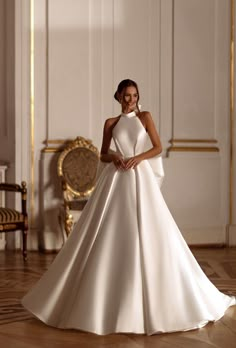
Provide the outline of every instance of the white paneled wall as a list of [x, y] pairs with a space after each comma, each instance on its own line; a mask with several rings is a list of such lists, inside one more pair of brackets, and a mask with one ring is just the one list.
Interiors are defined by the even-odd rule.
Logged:
[[[99, 149], [101, 145], [103, 125], [106, 118], [110, 117], [120, 112], [118, 103], [114, 100], [113, 95], [120, 80], [124, 78], [132, 78], [140, 84], [141, 103], [145, 109], [151, 110], [156, 123], [159, 124], [160, 66], [160, 14], [161, 2], [154, 0], [144, 1], [76, 0], [65, 1], [61, 0], [50, 0], [49, 2], [35, 1], [35, 49], [36, 59], [35, 82], [36, 87], [35, 104], [35, 110], [38, 145], [40, 152], [43, 140], [64, 139], [71, 138], [81, 135], [92, 139]], [[51, 180], [48, 173], [52, 174], [49, 168], [56, 155], [52, 153], [45, 153], [38, 164], [44, 174], [43, 187], [39, 186], [44, 192], [43, 197], [43, 208], [45, 219], [44, 233], [51, 237], [39, 239], [46, 241], [48, 249], [60, 247], [62, 242], [60, 230], [55, 227], [58, 223], [57, 213], [48, 215], [45, 211], [49, 209], [50, 203], [55, 209], [59, 205], [57, 196], [53, 198], [51, 192]], [[43, 91], [44, 85], [47, 90], [46, 96]], [[44, 106], [45, 116], [41, 113]], [[39, 104], [43, 100], [45, 104]]]
[[90, 137], [89, 130], [89, 101], [90, 73], [90, 61], [89, 42], [90, 36], [89, 15], [90, 1], [75, 1], [53, 0], [48, 2], [48, 39], [49, 69], [48, 73], [49, 93], [49, 97], [48, 137], [51, 139], [58, 138], [64, 138], [69, 135], [75, 136], [80, 133]]
[[187, 0], [175, 0], [173, 4], [173, 33], [172, 40], [173, 44], [172, 103], [172, 111], [171, 134], [174, 152], [170, 152], [170, 158], [165, 160], [167, 176], [163, 191], [166, 199], [184, 235], [189, 243], [197, 244], [208, 243], [226, 243], [226, 227], [228, 219], [228, 189], [229, 167], [229, 53], [230, 41], [230, 27], [229, 23], [230, 1], [225, 2], [212, 0], [203, 1]]
[[[41, 28], [48, 31], [45, 35], [45, 44], [48, 50], [48, 70], [45, 77], [40, 74], [39, 78], [45, 79], [48, 86], [48, 103], [47, 134], [49, 139], [62, 138], [69, 136], [75, 136], [79, 133], [92, 138], [97, 144], [101, 144], [101, 135], [97, 132], [102, 126], [105, 119], [119, 112], [119, 108], [113, 100], [113, 95], [119, 80], [129, 77], [138, 81], [141, 88], [141, 101], [146, 108], [152, 109], [155, 118], [159, 118], [159, 72], [160, 64], [159, 60], [160, 44], [160, 1], [152, 0], [145, 2], [141, 0], [132, 0], [128, 1], [122, 0], [113, 1], [107, 0], [68, 0], [50, 0], [44, 9], [48, 17], [48, 28]], [[43, 1], [36, 2], [36, 7], [42, 7]], [[42, 20], [41, 25], [47, 25]]]
[[[230, 149], [232, 156], [231, 167], [230, 165], [231, 170], [232, 182], [231, 180], [232, 185], [230, 185], [230, 202], [231, 202], [229, 230], [229, 244], [236, 246], [236, 177], [235, 173], [236, 163], [236, 121], [235, 123], [236, 117], [236, 106], [235, 108], [236, 100], [236, 90], [235, 69], [232, 73], [234, 90], [231, 89], [232, 95], [232, 103], [231, 105], [233, 109], [231, 120], [231, 127], [232, 135], [232, 141]], [[234, 13], [231, 14], [234, 19], [234, 24], [232, 32], [235, 40], [236, 35], [236, 27], [235, 23], [236, 15], [236, 6], [234, 6]], [[234, 69], [236, 65], [236, 56], [234, 51], [234, 61], [231, 62]], [[231, 42], [231, 46], [233, 49], [233, 42]], [[234, 48], [235, 50], [235, 41], [234, 42]]]
[[178, 0], [174, 2], [174, 42], [173, 83], [174, 91], [173, 100], [174, 106], [173, 113], [174, 123], [173, 125], [175, 138], [186, 138], [215, 139], [215, 78], [216, 68], [215, 63], [217, 52], [215, 47], [216, 37], [216, 13], [217, 1], [213, 0], [200, 1], [192, 0]]
[[[2, 0], [0, 0], [0, 126], [1, 124], [0, 131], [0, 137], [4, 139], [6, 136], [6, 120], [5, 116], [6, 110], [6, 92], [5, 94], [6, 86], [6, 77], [5, 73], [6, 57], [5, 50], [6, 52], [6, 43], [5, 30], [6, 24], [4, 18], [5, 20], [5, 2]], [[1, 150], [0, 148], [0, 152], [2, 156]]]
[[[163, 194], [179, 227], [190, 244], [221, 244], [226, 242], [226, 227], [229, 221], [229, 117], [230, 107], [229, 103], [230, 23], [230, 0], [44, 0], [34, 0], [34, 120], [35, 131], [33, 135], [34, 149], [26, 144], [31, 135], [29, 126], [16, 131], [16, 136], [27, 135], [22, 145], [25, 150], [23, 161], [17, 160], [17, 171], [21, 165], [28, 170], [30, 181], [32, 164], [34, 174], [30, 207], [34, 204], [30, 243], [30, 248], [35, 249], [39, 246], [44, 249], [59, 249], [63, 243], [58, 220], [60, 194], [56, 178], [56, 152], [45, 151], [45, 143], [50, 145], [52, 140], [73, 138], [80, 135], [90, 138], [100, 149], [103, 124], [106, 118], [119, 113], [119, 104], [112, 98], [119, 80], [130, 78], [138, 82], [140, 89], [142, 109], [151, 111], [162, 140], [166, 178], [163, 187]], [[26, 68], [28, 58], [21, 51], [21, 66], [17, 65], [16, 73], [22, 72], [23, 86], [27, 92], [31, 70]], [[29, 9], [30, 2], [18, 0], [16, 11], [16, 21], [24, 29], [24, 17]], [[31, 44], [26, 39], [28, 33], [23, 30], [23, 37], [16, 31], [16, 46], [20, 43], [29, 50]], [[23, 118], [26, 126], [30, 116], [26, 112]], [[27, 108], [27, 98], [23, 96], [22, 107]], [[20, 81], [17, 86], [20, 91]]]

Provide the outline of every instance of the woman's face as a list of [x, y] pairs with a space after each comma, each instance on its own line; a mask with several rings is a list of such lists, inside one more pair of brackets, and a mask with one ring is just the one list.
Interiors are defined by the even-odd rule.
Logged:
[[138, 94], [137, 90], [134, 86], [130, 86], [130, 87], [125, 88], [120, 97], [120, 102], [122, 107], [122, 111], [127, 113], [132, 111], [136, 109], [137, 104], [138, 100]]

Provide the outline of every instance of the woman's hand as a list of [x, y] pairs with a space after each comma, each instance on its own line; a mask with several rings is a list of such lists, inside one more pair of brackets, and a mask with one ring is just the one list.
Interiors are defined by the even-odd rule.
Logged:
[[140, 162], [142, 161], [142, 157], [139, 155], [137, 156], [135, 156], [128, 159], [125, 163], [125, 169], [127, 170], [133, 168], [131, 169], [135, 169]]
[[122, 157], [116, 154], [117, 155], [113, 155], [112, 157], [112, 161], [117, 169], [120, 170], [125, 170], [126, 168], [125, 162], [124, 161]]

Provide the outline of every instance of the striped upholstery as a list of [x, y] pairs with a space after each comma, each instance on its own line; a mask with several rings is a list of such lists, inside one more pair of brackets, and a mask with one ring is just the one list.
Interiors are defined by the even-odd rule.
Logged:
[[15, 210], [7, 208], [1, 208], [0, 206], [0, 224], [3, 223], [17, 223], [24, 222], [24, 215], [19, 212]]
[[21, 185], [8, 183], [0, 183], [0, 192], [3, 191], [10, 192], [14, 192], [21, 195], [21, 210], [19, 211], [5, 207], [0, 207], [0, 236], [2, 232], [3, 233], [9, 232], [11, 233], [15, 231], [21, 230], [22, 234], [22, 248], [24, 261], [28, 260], [27, 259], [27, 236], [28, 226], [27, 203], [27, 185], [25, 181], [22, 181]]

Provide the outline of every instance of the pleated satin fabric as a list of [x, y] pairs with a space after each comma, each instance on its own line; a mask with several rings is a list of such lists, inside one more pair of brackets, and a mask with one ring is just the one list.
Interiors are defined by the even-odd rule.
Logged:
[[[209, 280], [201, 269], [184, 240], [164, 200], [157, 180], [152, 167], [148, 160], [144, 160], [136, 168], [125, 171], [117, 170], [113, 163], [106, 164], [99, 177], [96, 187], [71, 235], [47, 271], [22, 300], [22, 304], [35, 316], [47, 324], [59, 328], [67, 329], [71, 328], [98, 334], [121, 333], [144, 333], [149, 335], [166, 332], [183, 331], [201, 327], [210, 321], [215, 321], [222, 317], [229, 306], [236, 304], [235, 298], [221, 293]], [[140, 153], [144, 150], [148, 134], [134, 112], [127, 115], [122, 114], [112, 133], [117, 150], [125, 159]]]

